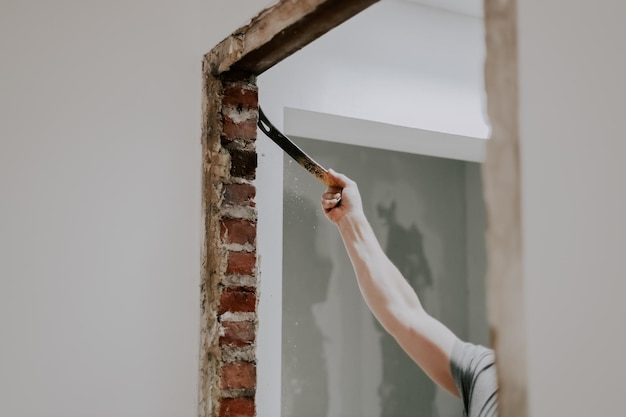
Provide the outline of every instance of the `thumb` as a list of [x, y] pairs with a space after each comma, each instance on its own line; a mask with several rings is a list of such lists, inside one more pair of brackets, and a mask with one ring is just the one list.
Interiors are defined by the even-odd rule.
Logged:
[[346, 188], [346, 185], [347, 187], [349, 181], [350, 181], [348, 177], [342, 174], [337, 172], [331, 168], [329, 170], [328, 168], [329, 177], [335, 187], [336, 186], [342, 188]]

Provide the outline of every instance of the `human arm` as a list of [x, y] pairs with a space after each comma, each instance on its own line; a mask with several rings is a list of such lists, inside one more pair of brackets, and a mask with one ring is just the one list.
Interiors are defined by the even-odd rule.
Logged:
[[328, 218], [337, 225], [356, 274], [358, 283], [363, 296], [371, 311], [387, 332], [391, 334], [405, 351], [424, 371], [436, 383], [455, 395], [458, 394], [450, 369], [450, 357], [457, 337], [445, 326], [424, 310], [416, 293], [383, 251], [363, 211], [361, 199], [356, 183], [345, 176], [330, 170], [329, 175], [335, 185], [329, 188], [322, 196], [322, 206]]

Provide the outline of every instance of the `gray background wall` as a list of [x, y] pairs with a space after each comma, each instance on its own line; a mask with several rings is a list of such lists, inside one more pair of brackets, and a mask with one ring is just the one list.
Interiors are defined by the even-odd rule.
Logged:
[[[325, 219], [319, 207], [319, 196], [325, 187], [287, 157], [284, 176], [283, 319], [282, 387], [284, 416], [454, 416], [460, 413], [460, 403], [448, 394], [438, 390], [375, 321], [362, 300], [350, 262], [335, 227]], [[300, 145], [318, 161], [345, 173], [357, 181], [364, 201], [364, 208], [383, 247], [419, 294], [426, 309], [447, 325], [462, 339], [484, 344], [486, 331], [484, 290], [484, 244], [482, 233], [484, 220], [478, 164], [299, 138]]]

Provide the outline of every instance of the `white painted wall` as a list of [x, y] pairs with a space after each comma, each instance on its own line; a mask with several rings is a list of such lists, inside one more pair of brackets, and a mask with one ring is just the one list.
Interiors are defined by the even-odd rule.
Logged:
[[0, 416], [193, 416], [196, 412], [198, 347], [200, 250], [200, 158], [201, 56], [267, 4], [268, 0], [209, 1], [191, 0], [36, 1], [2, 0], [0, 6]]
[[623, 405], [626, 341], [624, 322], [626, 315], [626, 264], [623, 259], [626, 246], [626, 194], [624, 165], [626, 121], [624, 99], [626, 95], [626, 57], [623, 45], [626, 38], [626, 3], [619, 1], [554, 0], [547, 2], [518, 1], [520, 49], [521, 160], [522, 164], [524, 265], [526, 300], [530, 413], [533, 417], [556, 416], [624, 415]]
[[483, 89], [484, 30], [481, 19], [418, 5], [405, 1], [381, 1], [269, 70], [259, 78], [262, 107], [275, 125], [281, 126], [283, 107], [289, 107], [473, 137], [488, 138], [489, 130], [483, 115]]

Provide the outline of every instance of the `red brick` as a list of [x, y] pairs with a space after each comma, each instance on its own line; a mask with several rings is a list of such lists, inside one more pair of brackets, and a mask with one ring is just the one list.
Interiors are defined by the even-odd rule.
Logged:
[[223, 125], [222, 129], [223, 137], [229, 140], [238, 139], [242, 139], [249, 142], [256, 140], [257, 134], [257, 121], [256, 117], [245, 120], [237, 123], [227, 116], [223, 114]]
[[247, 184], [228, 184], [224, 186], [224, 191], [223, 193], [224, 199], [225, 204], [235, 205], [255, 207], [255, 203], [254, 199], [256, 194], [256, 189], [253, 185]]
[[223, 321], [221, 325], [223, 329], [223, 336], [221, 336], [219, 341], [220, 345], [230, 345], [240, 347], [249, 345], [255, 341], [256, 330], [256, 326], [254, 322], [246, 321], [235, 322], [231, 321]]
[[231, 165], [230, 176], [244, 178], [251, 180], [255, 179], [256, 170], [258, 163], [257, 158], [257, 154], [255, 150], [239, 149], [231, 149], [229, 150], [231, 157]]
[[218, 417], [255, 417], [255, 405], [254, 398], [250, 397], [241, 397], [239, 398], [222, 398], [220, 402], [219, 411]]
[[240, 361], [240, 362], [229, 363], [223, 364], [220, 373], [220, 385], [223, 390], [228, 389], [235, 390], [252, 389], [256, 389], [256, 367], [254, 363]]
[[226, 272], [227, 276], [228, 275], [236, 274], [253, 276], [256, 265], [256, 252], [236, 252], [232, 251], [228, 253]]
[[233, 83], [231, 84], [227, 84], [224, 89], [223, 105], [233, 107], [240, 111], [245, 110], [249, 110], [258, 108], [258, 89], [248, 84]]
[[225, 243], [246, 244], [246, 243], [254, 245], [256, 238], [256, 224], [246, 219], [234, 219], [226, 218], [221, 221], [221, 235], [222, 239]]
[[224, 287], [220, 296], [220, 303], [218, 311], [220, 316], [226, 312], [255, 312], [256, 308], [256, 294], [254, 288], [248, 287]]

